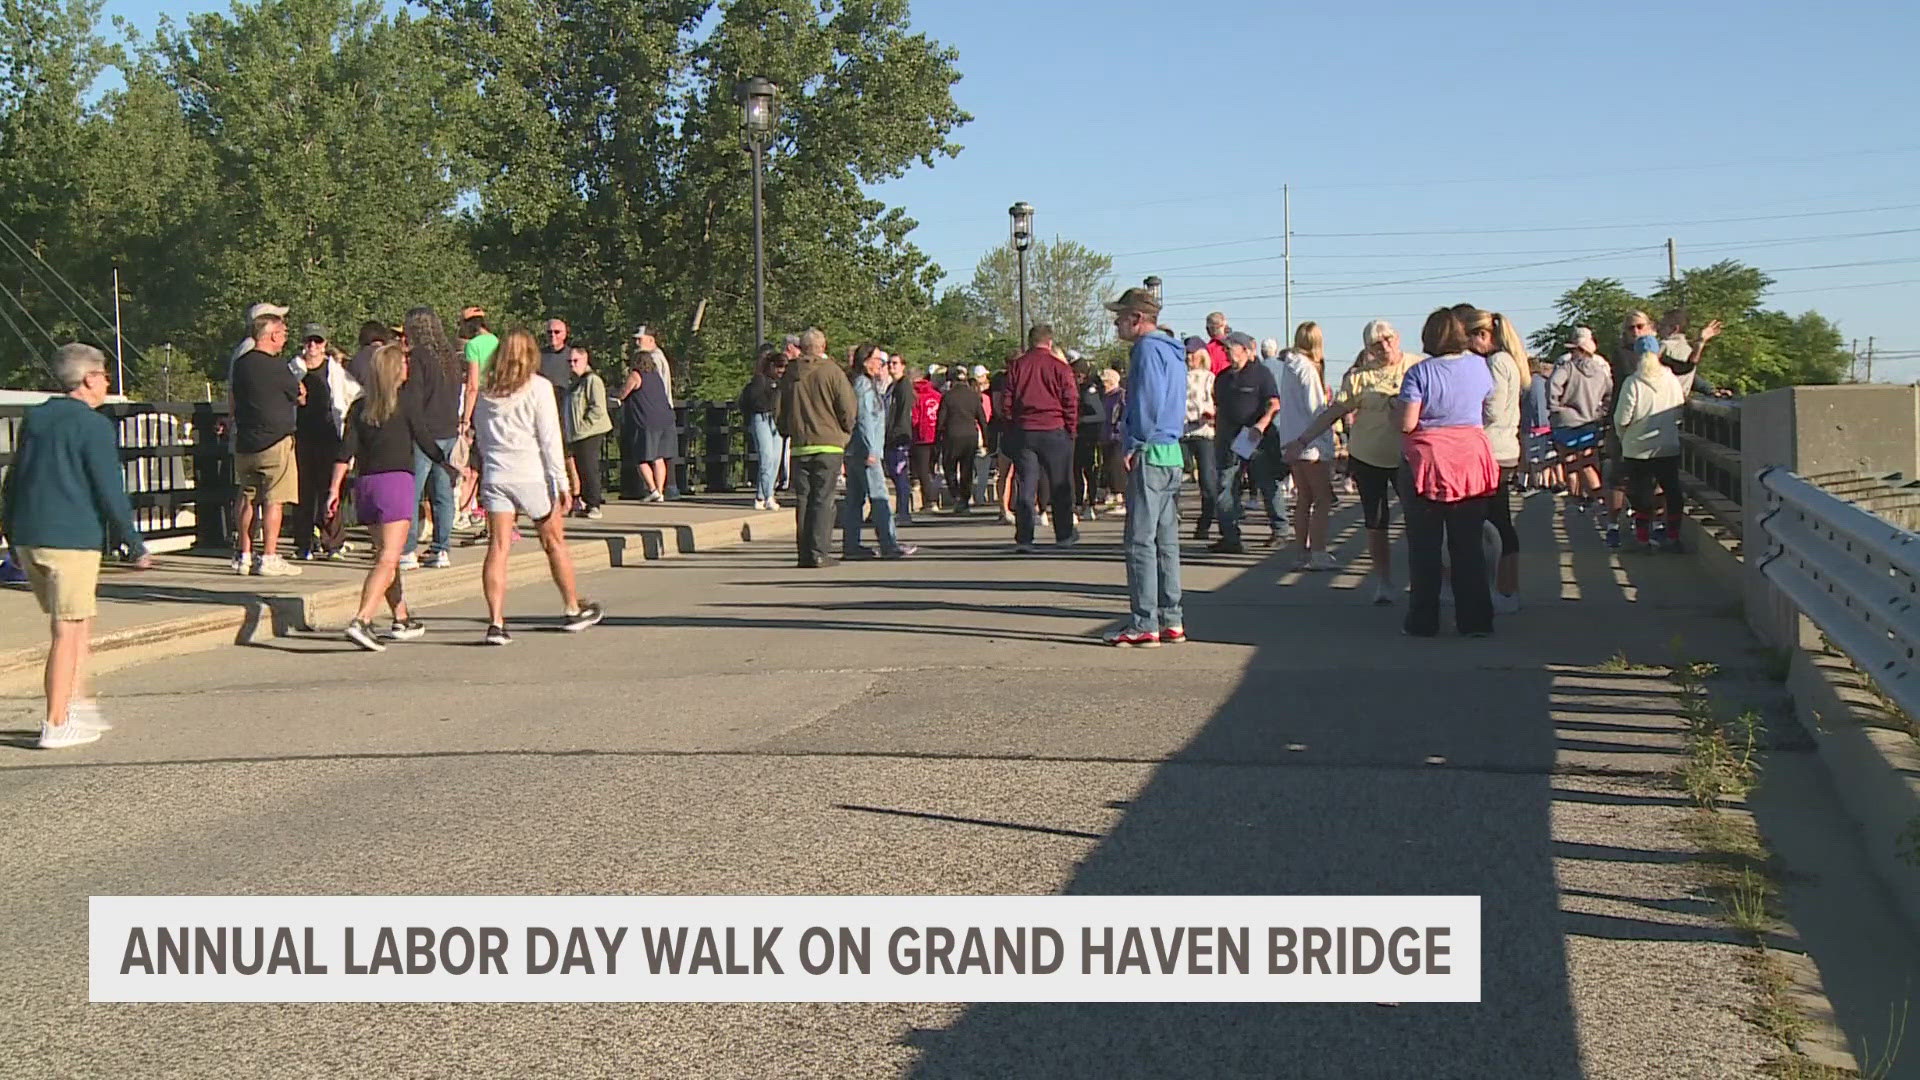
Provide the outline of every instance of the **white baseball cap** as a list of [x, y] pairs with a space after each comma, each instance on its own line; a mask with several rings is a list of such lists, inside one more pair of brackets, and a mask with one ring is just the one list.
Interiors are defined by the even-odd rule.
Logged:
[[275, 317], [284, 318], [290, 311], [290, 307], [261, 302], [253, 305], [247, 309], [246, 320], [249, 324], [261, 317], [270, 315]]
[[983, 365], [976, 364], [971, 370], [972, 375], [977, 378], [988, 374], [988, 369]]

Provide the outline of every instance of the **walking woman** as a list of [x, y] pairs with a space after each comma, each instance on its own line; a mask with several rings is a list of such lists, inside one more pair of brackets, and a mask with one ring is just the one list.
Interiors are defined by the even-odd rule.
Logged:
[[[411, 309], [405, 317], [403, 337], [410, 365], [405, 392], [416, 399], [418, 420], [444, 456], [450, 454], [464, 425], [461, 419], [462, 389], [469, 365], [447, 336], [440, 319], [430, 306]], [[401, 561], [401, 569], [451, 567], [450, 547], [455, 509], [455, 490], [445, 470], [435, 468], [431, 459], [424, 453], [413, 454], [416, 508], [424, 497], [429, 505], [433, 524], [431, 542], [425, 558], [416, 560], [417, 528], [408, 535]]]
[[605, 437], [613, 428], [605, 382], [592, 368], [588, 349], [573, 345], [569, 354], [571, 379], [566, 395], [568, 414], [568, 451], [581, 504], [577, 511], [585, 518], [597, 520], [603, 516], [602, 460]]
[[[657, 503], [666, 501], [667, 459], [672, 456], [677, 435], [673, 408], [670, 401], [666, 379], [654, 350], [637, 350], [630, 362], [629, 372], [621, 393], [622, 407], [622, 460], [638, 472], [641, 485], [647, 490], [640, 501]], [[623, 496], [634, 497], [623, 489]]]
[[1363, 328], [1364, 349], [1343, 378], [1338, 393], [1305, 430], [1288, 442], [1282, 450], [1287, 458], [1295, 457], [1344, 417], [1347, 421], [1350, 470], [1358, 487], [1367, 537], [1368, 554], [1375, 583], [1372, 602], [1382, 606], [1394, 603], [1389, 495], [1401, 463], [1402, 430], [1398, 427], [1395, 403], [1407, 370], [1418, 361], [1401, 350], [1397, 331], [1385, 320], [1372, 320]]
[[1211, 359], [1204, 340], [1197, 337], [1188, 337], [1184, 343], [1186, 352], [1186, 413], [1182, 444], [1188, 458], [1194, 465], [1200, 490], [1200, 509], [1194, 536], [1194, 540], [1207, 541], [1215, 515], [1219, 471], [1215, 445], [1215, 376], [1210, 367]]
[[763, 344], [756, 359], [754, 373], [742, 391], [739, 402], [757, 457], [754, 510], [780, 510], [774, 494], [776, 482], [781, 463], [781, 439], [774, 422], [779, 383], [785, 372], [787, 363], [783, 350]]
[[1075, 437], [1074, 466], [1076, 505], [1085, 520], [1094, 520], [1103, 499], [1104, 484], [1100, 456], [1106, 441], [1105, 411], [1102, 402], [1101, 383], [1090, 361], [1082, 360], [1075, 366], [1078, 388], [1078, 424]]
[[563, 605], [563, 630], [576, 633], [599, 622], [603, 614], [599, 604], [580, 602], [576, 592], [574, 569], [564, 536], [564, 519], [570, 502], [557, 401], [551, 383], [538, 373], [539, 350], [531, 334], [520, 328], [507, 333], [488, 368], [474, 414], [474, 433], [483, 476], [480, 497], [489, 525], [489, 544], [481, 578], [489, 615], [485, 641], [491, 645], [508, 645], [512, 639], [505, 626], [506, 571], [511, 546], [518, 534], [515, 522], [521, 513], [533, 520]]
[[1397, 409], [1405, 467], [1403, 478], [1412, 594], [1403, 630], [1410, 636], [1431, 637], [1438, 634], [1443, 543], [1450, 560], [1457, 630], [1468, 637], [1492, 633], [1493, 612], [1481, 539], [1488, 499], [1499, 484], [1499, 471], [1484, 429], [1484, 410], [1495, 386], [1485, 360], [1469, 351], [1465, 331], [1452, 311], [1442, 308], [1428, 316], [1421, 339], [1429, 358], [1411, 366], [1403, 376]]
[[[1337, 565], [1325, 547], [1332, 496], [1332, 465], [1336, 450], [1330, 424], [1310, 440], [1302, 441], [1291, 457], [1282, 456], [1289, 463], [1295, 487], [1294, 526], [1297, 570], [1320, 571], [1335, 569]], [[1294, 334], [1293, 348], [1282, 354], [1281, 409], [1275, 421], [1275, 436], [1281, 444], [1292, 442], [1306, 431], [1329, 401], [1324, 378], [1324, 337], [1318, 324], [1310, 321], [1301, 323]]]
[[883, 465], [888, 482], [892, 485], [895, 519], [898, 524], [911, 524], [911, 506], [909, 462], [913, 438], [912, 423], [913, 394], [903, 357], [891, 355], [869, 344], [856, 349], [851, 378], [858, 378], [862, 362], [862, 349], [873, 348], [883, 360], [880, 384], [885, 410], [884, 436], [885, 446]]
[[1492, 599], [1497, 614], [1518, 613], [1519, 536], [1512, 520], [1512, 478], [1521, 461], [1520, 425], [1521, 397], [1528, 380], [1525, 375], [1528, 358], [1521, 337], [1504, 316], [1462, 304], [1454, 309], [1467, 333], [1468, 349], [1484, 358], [1495, 386], [1485, 408], [1484, 425], [1500, 475], [1500, 485], [1488, 503], [1488, 520], [1499, 534], [1502, 553], [1494, 576], [1495, 594]]
[[1100, 373], [1102, 387], [1101, 407], [1105, 438], [1101, 446], [1103, 472], [1108, 494], [1107, 507], [1119, 507], [1127, 490], [1127, 468], [1123, 448], [1125, 409], [1125, 395], [1120, 374], [1115, 368], [1105, 368]]
[[337, 514], [350, 465], [358, 468], [353, 498], [360, 523], [368, 527], [373, 543], [373, 563], [364, 581], [359, 607], [343, 633], [365, 651], [381, 652], [386, 648], [369, 625], [384, 598], [391, 613], [391, 626], [384, 637], [393, 641], [415, 640], [425, 633], [424, 623], [411, 617], [403, 593], [400, 563], [414, 514], [416, 485], [413, 464], [416, 453], [430, 461], [434, 468], [457, 477], [457, 472], [419, 414], [419, 397], [401, 389], [410, 379], [410, 362], [399, 344], [383, 344], [374, 349], [364, 368], [369, 379], [346, 413], [344, 431], [331, 476], [327, 502], [329, 514]]

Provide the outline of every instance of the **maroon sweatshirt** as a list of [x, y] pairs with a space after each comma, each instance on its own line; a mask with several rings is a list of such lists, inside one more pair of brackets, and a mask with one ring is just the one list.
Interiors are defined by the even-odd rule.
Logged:
[[1063, 430], [1070, 436], [1076, 434], [1078, 419], [1078, 398], [1072, 368], [1044, 348], [1035, 348], [1015, 359], [1009, 366], [1003, 390], [994, 404], [995, 416], [1005, 416], [1010, 428], [1027, 431]]

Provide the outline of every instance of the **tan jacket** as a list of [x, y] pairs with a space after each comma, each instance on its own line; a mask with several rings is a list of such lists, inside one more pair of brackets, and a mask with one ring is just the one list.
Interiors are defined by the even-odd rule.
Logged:
[[827, 446], [843, 448], [850, 442], [857, 415], [857, 405], [851, 384], [839, 365], [827, 357], [813, 357], [802, 355], [791, 364], [781, 383], [775, 409], [775, 423], [781, 434], [790, 438], [796, 454], [806, 447]]

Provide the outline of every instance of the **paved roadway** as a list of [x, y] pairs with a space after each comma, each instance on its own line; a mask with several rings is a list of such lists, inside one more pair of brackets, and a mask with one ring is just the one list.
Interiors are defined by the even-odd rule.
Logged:
[[[114, 673], [105, 688], [117, 729], [97, 746], [59, 755], [28, 752], [30, 701], [0, 700], [0, 870], [12, 915], [0, 929], [0, 1075], [194, 1076], [1129, 1077], [1133, 1076], [1702, 1077], [1751, 1075], [1772, 1049], [1741, 1016], [1751, 999], [1677, 824], [1688, 812], [1663, 777], [1679, 739], [1661, 678], [1601, 669], [1623, 643], [1631, 659], [1662, 660], [1677, 635], [1689, 654], [1751, 671], [1750, 644], [1727, 602], [1691, 579], [1691, 560], [1628, 558], [1622, 573], [1583, 524], [1568, 533], [1544, 498], [1526, 503], [1528, 608], [1487, 641], [1402, 639], [1394, 610], [1367, 607], [1357, 574], [1283, 575], [1273, 559], [1188, 556], [1190, 646], [1124, 652], [1096, 645], [1124, 605], [1117, 522], [1096, 523], [1078, 551], [1014, 560], [997, 524], [946, 517], [911, 530], [918, 559], [801, 572], [783, 542], [603, 572], [585, 581], [612, 614], [603, 627], [574, 637], [524, 624], [510, 650], [481, 648], [478, 600], [430, 610], [427, 640], [367, 656], [326, 635], [180, 657]], [[1335, 1006], [854, 1005], [554, 1006], [91, 1006], [85, 1004], [85, 896], [97, 893], [1470, 893], [1485, 896], [1485, 1001], [1480, 1005]], [[552, 623], [550, 587], [516, 590], [513, 609]], [[1350, 500], [1335, 526], [1348, 559], [1361, 550]]]

